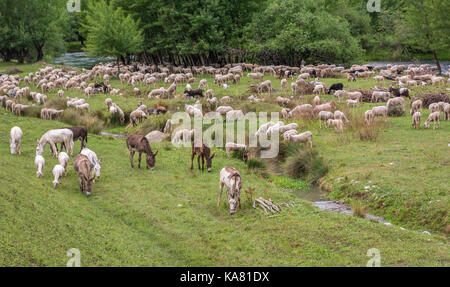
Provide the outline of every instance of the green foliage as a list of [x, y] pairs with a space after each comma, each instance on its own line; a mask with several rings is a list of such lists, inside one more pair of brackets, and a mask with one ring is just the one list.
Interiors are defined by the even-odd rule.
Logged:
[[299, 191], [307, 190], [309, 185], [305, 182], [304, 181], [296, 180], [282, 176], [275, 176], [270, 179], [275, 185], [276, 185], [282, 188], [292, 190], [301, 190]]
[[138, 28], [139, 23], [133, 20], [131, 15], [126, 16], [121, 8], [114, 8], [114, 1], [107, 3], [103, 0], [99, 1], [93, 1], [89, 2], [85, 22], [82, 27], [87, 31], [86, 51], [95, 56], [111, 56], [119, 58], [128, 56], [141, 51], [143, 43], [142, 31]]
[[284, 165], [285, 173], [289, 175], [291, 178], [300, 179], [304, 180], [311, 183], [316, 183], [328, 172], [328, 168], [327, 164], [323, 158], [319, 154], [318, 150], [312, 150], [312, 151], [307, 148], [301, 146], [297, 146], [289, 151], [289, 156], [286, 161]]

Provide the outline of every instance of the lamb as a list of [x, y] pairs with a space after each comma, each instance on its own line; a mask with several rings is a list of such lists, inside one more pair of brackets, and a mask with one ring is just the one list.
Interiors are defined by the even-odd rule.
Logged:
[[11, 129], [10, 134], [11, 135], [10, 142], [10, 151], [12, 155], [15, 155], [17, 152], [20, 156], [21, 154], [21, 142], [23, 135], [23, 133], [20, 127], [15, 126]]
[[59, 164], [65, 168], [67, 168], [67, 167], [69, 161], [69, 157], [67, 153], [65, 152], [60, 152], [58, 156], [58, 160]]
[[421, 114], [420, 112], [416, 112], [413, 114], [412, 121], [412, 126], [417, 129], [420, 129], [421, 118]]
[[285, 98], [278, 96], [276, 99], [278, 104], [282, 106], [289, 104], [290, 100], [291, 99]]
[[387, 114], [388, 110], [386, 106], [379, 106], [372, 108], [372, 118], [378, 117], [379, 116], [383, 116], [385, 120], [386, 123], [387, 121]]
[[312, 133], [309, 131], [306, 132], [302, 133], [303, 134], [295, 135], [287, 134], [285, 138], [286, 140], [291, 141], [295, 143], [303, 143], [306, 145], [308, 142], [312, 150]]
[[418, 100], [414, 101], [411, 105], [411, 107], [410, 114], [413, 115], [415, 111], [416, 112], [420, 110], [421, 112], [423, 108], [423, 104], [422, 100]]
[[201, 79], [203, 80], [200, 80], [198, 88], [198, 90], [205, 88], [209, 87], [208, 86], [207, 81], [206, 79]]
[[206, 91], [205, 95], [207, 98], [212, 97], [214, 97], [214, 90], [212, 89], [210, 89]]
[[328, 111], [320, 111], [318, 115], [320, 126], [320, 128], [322, 128], [321, 125], [323, 120], [325, 123], [325, 125], [328, 129], [328, 120], [330, 119], [334, 119], [334, 114], [332, 112]]
[[347, 99], [347, 106], [352, 107], [356, 107], [358, 104], [358, 100], [355, 100]]
[[262, 73], [258, 72], [259, 73], [249, 73], [248, 72], [247, 77], [251, 77], [252, 79], [256, 79], [260, 81], [264, 80], [263, 79], [263, 75], [264, 76]]
[[107, 98], [106, 100], [105, 98], [105, 103], [107, 107], [107, 110], [110, 111], [110, 107], [112, 106], [112, 102], [113, 103], [111, 98]]
[[266, 91], [270, 93], [272, 90], [271, 81], [269, 80], [267, 80], [263, 82], [259, 85], [258, 84], [257, 91], [258, 93], [262, 93], [262, 92]]
[[84, 104], [78, 105], [75, 106], [76, 111], [77, 110], [84, 110], [82, 111], [87, 110], [89, 113], [90, 109], [90, 105], [87, 103]]
[[347, 92], [346, 95], [347, 93], [347, 98], [349, 99], [361, 101], [362, 95], [362, 93], [357, 91], [355, 92]]
[[64, 176], [65, 176], [65, 167], [59, 164], [57, 165], [55, 165], [52, 171], [52, 172], [54, 176], [53, 187], [56, 188], [59, 183], [59, 179]]
[[209, 104], [210, 105], [214, 105], [214, 106], [218, 104], [219, 103], [217, 98], [215, 97], [211, 97], [213, 98], [207, 99], [207, 101]]
[[347, 92], [344, 90], [337, 90], [339, 91], [335, 91], [334, 96], [337, 97], [339, 101], [341, 101], [341, 97], [345, 95]]
[[294, 83], [291, 83], [291, 91], [293, 94], [297, 94], [298, 92], [298, 85], [295, 81]]
[[284, 141], [285, 141], [289, 140], [289, 136], [293, 135], [297, 135], [298, 133], [298, 131], [296, 130], [288, 130], [290, 131], [286, 131], [283, 135], [283, 137]]
[[260, 125], [259, 129], [258, 130], [255, 134], [255, 137], [259, 137], [257, 136], [264, 133], [266, 133], [268, 129], [274, 125], [275, 125], [275, 123], [271, 121], [270, 122]]
[[324, 85], [318, 84], [320, 85], [317, 85], [314, 87], [313, 94], [324, 94], [326, 93], [326, 89]]
[[289, 118], [291, 116], [289, 115], [290, 109], [286, 108], [283, 108], [281, 112], [281, 113], [284, 119], [285, 118]]
[[343, 124], [342, 120], [338, 119], [337, 120], [331, 119], [329, 119], [327, 123], [329, 127], [331, 125], [335, 127], [335, 130], [341, 134], [343, 133], [343, 128], [344, 124]]
[[133, 89], [134, 97], [138, 97], [141, 93], [140, 89], [136, 88]]
[[40, 178], [41, 177], [43, 176], [43, 169], [45, 164], [45, 160], [43, 156], [38, 154], [36, 154], [34, 164], [35, 162], [35, 167], [37, 168], [36, 177]]
[[438, 111], [431, 113], [424, 124], [425, 129], [426, 128], [429, 128], [429, 125], [432, 120], [433, 122], [433, 130], [437, 129], [436, 128], [436, 120], [438, 124], [438, 128], [439, 128], [440, 118], [440, 112]]
[[61, 98], [65, 97], [64, 96], [64, 91], [63, 90], [59, 90], [58, 92], [58, 96]]
[[221, 98], [220, 101], [222, 104], [226, 104], [231, 102], [232, 101], [230, 97], [229, 96], [225, 96]]

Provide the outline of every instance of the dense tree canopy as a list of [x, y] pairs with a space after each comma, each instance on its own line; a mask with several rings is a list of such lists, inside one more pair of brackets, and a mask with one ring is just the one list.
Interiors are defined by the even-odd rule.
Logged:
[[437, 60], [440, 54], [448, 57], [449, 33], [449, 6], [446, 1], [432, 0], [382, 0], [380, 13], [369, 13], [366, 7], [367, 1], [355, 0], [142, 0], [120, 0], [82, 1], [82, 13], [67, 13], [66, 8], [67, 0], [2, 0], [0, 4], [0, 57], [5, 61], [16, 59], [21, 62], [25, 60], [33, 61], [63, 51], [68, 43], [79, 42], [92, 54], [104, 56], [114, 56], [126, 61], [132, 54], [138, 60], [157, 63], [169, 62], [181, 65], [220, 64], [243, 61], [278, 64], [298, 64], [303, 60], [309, 63], [325, 62], [344, 63], [358, 62], [366, 58], [395, 59], [407, 59], [426, 54], [433, 54]]

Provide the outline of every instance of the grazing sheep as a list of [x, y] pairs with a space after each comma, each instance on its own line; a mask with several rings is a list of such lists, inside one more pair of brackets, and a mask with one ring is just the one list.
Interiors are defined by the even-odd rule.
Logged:
[[439, 129], [440, 117], [440, 112], [438, 111], [436, 112], [431, 113], [424, 124], [424, 125], [425, 128], [429, 128], [429, 125], [432, 120], [433, 122], [433, 130], [437, 129], [436, 128], [436, 120]]
[[362, 97], [362, 93], [357, 91], [355, 92], [347, 92], [346, 94], [348, 99], [361, 101]]
[[383, 101], [388, 101], [386, 100], [390, 97], [390, 93], [388, 92], [379, 91], [375, 91], [372, 93], [371, 102], [377, 102], [381, 99]]
[[199, 90], [205, 88], [209, 87], [208, 86], [207, 81], [206, 79], [201, 79], [203, 80], [200, 80], [198, 88]]
[[410, 113], [412, 115], [416, 112], [420, 110], [421, 112], [423, 108], [423, 104], [422, 100], [417, 100], [415, 101], [411, 104], [411, 108]]
[[357, 107], [358, 103], [358, 100], [355, 100], [347, 99], [347, 106], [350, 107]]
[[34, 162], [36, 169], [37, 167], [36, 177], [40, 178], [41, 177], [43, 176], [43, 169], [45, 164], [45, 160], [43, 156], [38, 154], [35, 156], [35, 160]]
[[226, 113], [226, 121], [229, 122], [240, 120], [243, 118], [244, 118], [244, 112], [243, 114], [242, 110], [232, 110]]
[[313, 100], [312, 105], [315, 106], [320, 105], [320, 97], [319, 96], [315, 96]]
[[429, 108], [430, 114], [435, 112], [440, 111], [440, 107], [438, 103], [433, 103], [429, 105]]
[[107, 107], [107, 110], [110, 111], [110, 107], [112, 106], [112, 102], [113, 103], [111, 98], [107, 98], [106, 100], [105, 98], [105, 103]]
[[291, 141], [295, 143], [303, 143], [306, 145], [308, 142], [312, 150], [312, 133], [309, 131], [306, 132], [302, 133], [303, 134], [295, 135], [287, 134], [285, 138], [285, 140]]
[[210, 89], [206, 91], [205, 95], [207, 98], [212, 97], [214, 97], [214, 90], [212, 89]]
[[421, 118], [421, 114], [420, 112], [416, 112], [413, 114], [412, 121], [412, 126], [417, 129], [420, 129]]
[[447, 102], [444, 106], [444, 120], [445, 120], [449, 121], [450, 119], [450, 104], [448, 103]]
[[140, 121], [141, 123], [142, 119], [147, 119], [147, 114], [141, 110], [136, 110], [132, 112], [131, 111], [130, 118], [130, 123], [134, 126], [136, 126]]
[[90, 105], [87, 103], [84, 104], [78, 105], [75, 106], [76, 111], [77, 110], [84, 110], [82, 111], [87, 110], [89, 113], [90, 109]]
[[322, 128], [321, 125], [323, 120], [325, 123], [325, 125], [328, 129], [328, 120], [330, 119], [334, 119], [334, 114], [332, 112], [328, 111], [320, 111], [318, 115], [320, 126], [320, 128]]
[[226, 104], [231, 102], [232, 101], [230, 97], [229, 96], [225, 96], [221, 98], [220, 101], [222, 104]]
[[297, 94], [298, 92], [298, 85], [295, 81], [294, 83], [291, 83], [291, 91], [293, 94]]
[[59, 164], [65, 168], [67, 168], [67, 167], [69, 161], [69, 157], [67, 153], [65, 152], [60, 152], [58, 156], [58, 160]]
[[374, 118], [379, 116], [383, 116], [386, 123], [387, 121], [387, 114], [388, 110], [386, 106], [379, 106], [372, 108], [372, 118]]
[[373, 121], [374, 115], [373, 116], [373, 111], [371, 110], [367, 110], [364, 115], [364, 120], [366, 125], [370, 125]]
[[59, 90], [58, 92], [58, 96], [61, 98], [65, 97], [64, 96], [64, 91], [63, 90]]
[[305, 116], [312, 117], [313, 115], [313, 106], [309, 104], [305, 104], [297, 106], [293, 109], [293, 110], [289, 112], [290, 117], [295, 118], [303, 117]]
[[12, 155], [15, 155], [17, 152], [20, 156], [21, 154], [21, 142], [23, 135], [21, 128], [16, 126], [12, 128], [10, 132], [10, 151]]
[[334, 101], [330, 101], [330, 102], [323, 104], [315, 106], [313, 110], [313, 114], [316, 118], [317, 117], [319, 112], [322, 111], [330, 111], [330, 112], [335, 108], [335, 104]]
[[263, 82], [259, 85], [258, 84], [257, 91], [258, 93], [262, 93], [262, 92], [266, 91], [270, 93], [272, 90], [271, 81], [269, 80], [267, 80]]
[[288, 130], [290, 131], [286, 131], [283, 135], [283, 137], [284, 141], [285, 141], [289, 140], [289, 136], [293, 135], [297, 135], [298, 133], [298, 131], [296, 130]]
[[224, 115], [228, 113], [228, 112], [233, 110], [234, 109], [230, 106], [219, 106], [216, 110], [216, 112], [220, 113], [218, 114]]
[[277, 100], [277, 104], [281, 106], [283, 106], [289, 104], [290, 100], [291, 99], [285, 98], [279, 96], [275, 99]]
[[344, 125], [342, 121], [343, 120], [337, 119], [338, 120], [333, 119], [329, 119], [327, 122], [328, 126], [332, 125], [333, 126], [334, 126], [336, 131], [342, 134], [343, 133], [343, 129]]
[[317, 85], [314, 87], [313, 94], [326, 94], [326, 89], [324, 85], [318, 84], [320, 85]]
[[281, 90], [282, 92], [287, 89], [287, 83], [288, 85], [287, 79], [282, 79], [281, 82]]
[[54, 181], [51, 183], [53, 183], [53, 187], [56, 188], [59, 183], [59, 179], [65, 175], [65, 167], [59, 164], [57, 165], [55, 165], [52, 171], [54, 177]]
[[291, 110], [287, 108], [283, 108], [281, 112], [283, 118], [288, 118], [290, 117], [289, 113]]
[[271, 121], [270, 122], [260, 125], [260, 126], [258, 130], [255, 134], [255, 137], [257, 137], [261, 134], [265, 134], [269, 128], [273, 126], [274, 124], [275, 126], [275, 123]]
[[220, 175], [220, 190], [218, 200], [217, 207], [220, 207], [221, 196], [223, 191], [223, 187], [226, 186], [227, 188], [227, 196], [230, 209], [230, 214], [233, 215], [236, 211], [238, 207], [241, 208], [240, 199], [240, 191], [242, 187], [242, 181], [240, 173], [235, 169], [229, 166], [226, 166], [221, 170]]
[[349, 121], [343, 112], [342, 112], [338, 110], [337, 109], [334, 113], [334, 119], [339, 119], [343, 120], [346, 125], [347, 123], [348, 125]]

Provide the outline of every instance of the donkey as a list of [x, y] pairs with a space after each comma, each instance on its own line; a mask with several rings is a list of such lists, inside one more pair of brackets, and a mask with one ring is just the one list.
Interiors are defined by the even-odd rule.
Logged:
[[130, 157], [131, 167], [134, 168], [133, 159], [136, 150], [139, 154], [138, 168], [140, 169], [141, 157], [142, 153], [146, 153], [146, 160], [147, 168], [153, 170], [155, 166], [155, 158], [159, 151], [153, 154], [149, 143], [147, 139], [143, 136], [135, 134], [131, 134], [126, 138], [127, 147], [130, 152]]
[[[57, 155], [57, 151], [56, 144], [59, 143], [64, 142], [66, 147], [70, 149], [72, 157], [73, 155], [73, 145], [74, 147], [73, 138], [73, 132], [68, 129], [56, 129], [48, 131], [42, 136], [40, 140], [37, 140], [38, 145], [36, 149], [36, 155], [42, 155], [44, 147], [47, 143], [51, 146], [52, 153], [55, 158]], [[68, 149], [66, 148], [67, 153]]]
[[80, 154], [79, 154], [75, 157], [74, 162], [74, 169], [78, 176], [80, 188], [80, 192], [86, 191], [86, 196], [90, 195], [92, 191], [92, 184], [95, 178], [95, 174], [92, 178], [90, 178], [91, 164], [87, 156]]
[[[80, 139], [81, 143], [80, 153], [86, 146], [87, 141], [88, 143], [88, 131], [86, 127], [82, 126], [77, 126], [75, 127], [66, 127], [66, 129], [68, 129], [72, 131], [73, 133], [73, 140], [74, 142]], [[65, 149], [65, 145], [64, 143], [65, 142], [61, 143], [61, 150], [63, 149], [63, 145]]]
[[[210, 153], [210, 149], [202, 140], [202, 144], [199, 148], [193, 141], [192, 146], [191, 166], [191, 170], [193, 169], [194, 161], [195, 156], [197, 156], [198, 168], [203, 171], [204, 170], [205, 158], [206, 160], [206, 164], [208, 173], [209, 172], [211, 172], [212, 163], [212, 159], [216, 156], [215, 155], [214, 153], [211, 157]], [[201, 168], [200, 166], [200, 161], [201, 159], [202, 164]]]
[[230, 209], [230, 214], [233, 215], [237, 211], [237, 207], [241, 208], [240, 197], [240, 191], [242, 187], [242, 182], [240, 173], [235, 169], [229, 166], [226, 166], [221, 170], [220, 175], [220, 190], [219, 194], [217, 207], [221, 206], [220, 205], [221, 197], [224, 185], [226, 185], [227, 189], [227, 196]]

